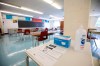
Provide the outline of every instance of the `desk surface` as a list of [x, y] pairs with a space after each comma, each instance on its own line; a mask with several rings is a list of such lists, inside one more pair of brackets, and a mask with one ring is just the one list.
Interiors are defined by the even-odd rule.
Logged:
[[90, 32], [96, 34], [100, 34], [100, 30], [90, 30]]
[[[41, 32], [31, 32], [32, 37], [33, 36], [37, 36], [41, 34]], [[58, 31], [48, 31], [48, 34], [60, 32]]]
[[[49, 42], [46, 44], [33, 48], [32, 48], [28, 50], [26, 50], [26, 54], [37, 63], [41, 66], [93, 66], [92, 61], [92, 57], [90, 47], [90, 43], [86, 43], [85, 46], [84, 50], [80, 51], [82, 52], [78, 51], [75, 51], [73, 48], [74, 43], [71, 43], [71, 47], [69, 48], [64, 48], [64, 50], [67, 50], [63, 53], [62, 54], [60, 57], [56, 58], [52, 58], [46, 55], [45, 56], [45, 57], [40, 56], [44, 59], [40, 59], [38, 55], [39, 55], [40, 52], [39, 52], [42, 48], [43, 50], [45, 46], [48, 46], [46, 45], [53, 43], [51, 42], [53, 41]], [[45, 55], [41, 53], [40, 55]]]

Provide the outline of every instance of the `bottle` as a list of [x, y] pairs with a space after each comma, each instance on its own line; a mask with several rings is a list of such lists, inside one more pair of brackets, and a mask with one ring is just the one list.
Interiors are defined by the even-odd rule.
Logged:
[[75, 42], [75, 50], [79, 51], [83, 49], [84, 49], [84, 45], [86, 41], [86, 30], [82, 27], [84, 26], [80, 26], [80, 28], [76, 31]]

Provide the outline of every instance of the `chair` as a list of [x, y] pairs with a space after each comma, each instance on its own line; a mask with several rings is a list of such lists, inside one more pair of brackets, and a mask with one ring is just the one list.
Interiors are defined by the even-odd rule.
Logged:
[[44, 28], [46, 29], [43, 31], [47, 31], [48, 33], [48, 28]]
[[23, 35], [24, 33], [25, 39], [28, 35], [30, 38], [30, 29], [25, 29]]
[[87, 40], [91, 41], [90, 40], [92, 39], [93, 40], [96, 47], [96, 48], [95, 52], [98, 48], [95, 40], [98, 38], [92, 36], [91, 34], [90, 36], [90, 30], [97, 30], [95, 29], [88, 29], [87, 32]]
[[18, 32], [16, 33], [23, 33], [22, 29], [18, 29]]
[[96, 37], [91, 36], [90, 33], [90, 29], [88, 29], [87, 32], [87, 39], [96, 39]]
[[18, 37], [20, 37], [21, 41], [23, 39], [22, 36], [23, 36], [23, 32], [22, 29], [18, 29], [17, 34], [18, 32]]
[[36, 29], [32, 31], [34, 32], [37, 32], [39, 29], [40, 28], [34, 28]]
[[37, 37], [38, 43], [39, 46], [39, 41], [43, 41], [43, 45], [44, 44], [44, 40], [48, 39], [48, 32], [46, 31], [42, 31], [40, 35], [40, 36]]

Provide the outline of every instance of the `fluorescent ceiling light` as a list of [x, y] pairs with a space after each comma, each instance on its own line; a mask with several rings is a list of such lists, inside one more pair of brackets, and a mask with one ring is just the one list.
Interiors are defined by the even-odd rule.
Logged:
[[22, 10], [24, 10], [36, 13], [40, 14], [44, 14], [42, 12], [36, 11], [25, 7], [21, 7]]
[[1, 2], [0, 3], [1, 5], [10, 6], [8, 7], [18, 8], [19, 10], [20, 7], [9, 4]]
[[55, 19], [62, 19], [64, 18], [60, 18], [52, 15], [48, 15], [51, 17]]
[[0, 10], [0, 12], [5, 13], [16, 15], [29, 17], [33, 17], [34, 16], [24, 14], [18, 13], [7, 11]]
[[58, 9], [62, 9], [61, 6], [56, 3], [55, 3], [51, 4], [51, 5]]
[[54, 2], [51, 0], [43, 0], [47, 3], [52, 4]]
[[52, 1], [54, 0], [42, 0], [45, 2], [49, 4], [58, 9], [62, 9], [62, 7], [61, 6], [54, 2]]
[[1, 5], [3, 5], [15, 8], [27, 11], [39, 14], [44, 14], [42, 12], [31, 9], [25, 7], [21, 7], [20, 5], [20, 7], [9, 4], [0, 2]]

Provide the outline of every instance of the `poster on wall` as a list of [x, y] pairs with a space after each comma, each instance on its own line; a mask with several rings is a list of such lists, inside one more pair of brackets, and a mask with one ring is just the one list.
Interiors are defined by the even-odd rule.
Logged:
[[18, 21], [18, 17], [17, 16], [13, 16], [13, 23], [17, 23]]
[[19, 20], [13, 19], [13, 23], [17, 23], [18, 21]]

